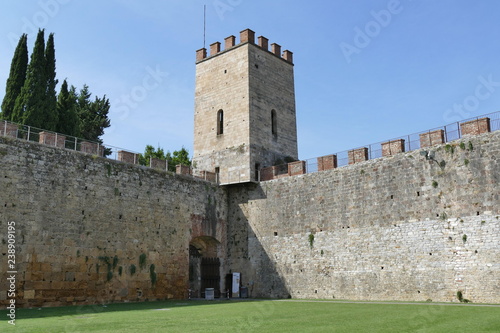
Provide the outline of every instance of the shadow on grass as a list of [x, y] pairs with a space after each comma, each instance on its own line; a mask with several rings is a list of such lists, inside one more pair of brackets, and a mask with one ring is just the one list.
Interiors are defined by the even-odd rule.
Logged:
[[[217, 299], [209, 301], [201, 299], [193, 300], [172, 300], [144, 302], [113, 303], [107, 304], [80, 305], [59, 307], [25, 308], [16, 309], [16, 319], [30, 319], [80, 315], [84, 316], [92, 314], [103, 313], [127, 311], [156, 310], [162, 310], [175, 308], [179, 307], [208, 306], [224, 304], [246, 303], [268, 301], [271, 299]], [[0, 310], [0, 318], [6, 318], [7, 310]]]

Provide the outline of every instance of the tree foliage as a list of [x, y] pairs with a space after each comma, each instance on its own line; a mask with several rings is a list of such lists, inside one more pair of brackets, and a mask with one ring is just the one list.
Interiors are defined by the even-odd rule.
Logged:
[[190, 166], [191, 162], [189, 158], [189, 152], [183, 147], [182, 146], [181, 150], [175, 151], [171, 154], [167, 150], [166, 158], [169, 162], [169, 170], [175, 172], [175, 167], [180, 164], [183, 165]]
[[190, 166], [191, 162], [189, 158], [189, 152], [183, 147], [179, 150], [177, 150], [172, 153], [171, 154], [168, 150], [166, 154], [163, 149], [159, 146], [156, 150], [152, 145], [146, 145], [144, 153], [139, 155], [139, 162], [141, 165], [150, 166], [150, 158], [155, 158], [168, 161], [168, 170], [175, 173], [176, 165], [180, 164]]
[[159, 147], [156, 149], [151, 145], [146, 145], [144, 153], [139, 155], [139, 164], [146, 166], [150, 166], [150, 159], [152, 158], [156, 158], [162, 160], [166, 160], [166, 157], [163, 149]]
[[64, 80], [58, 97], [57, 104], [58, 121], [57, 132], [72, 136], [79, 137], [80, 135], [80, 122], [77, 113], [76, 105], [77, 99], [76, 90], [73, 86], [70, 91], [68, 88], [67, 80]]
[[91, 94], [87, 85], [84, 85], [77, 98], [77, 112], [80, 122], [80, 130], [81, 136], [85, 139], [92, 141], [103, 142], [100, 138], [104, 133], [104, 129], [110, 126], [110, 121], [108, 117], [110, 106], [109, 99], [107, 99], [105, 94], [102, 98], [96, 97], [92, 102], [91, 98]]
[[11, 121], [51, 131], [55, 131], [68, 135], [83, 138], [87, 140], [102, 143], [101, 137], [104, 133], [105, 128], [110, 126], [108, 115], [110, 107], [109, 99], [104, 96], [91, 99], [92, 95], [87, 84], [78, 92], [74, 86], [68, 89], [68, 83], [65, 79], [58, 96], [56, 92], [57, 81], [56, 76], [56, 62], [54, 42], [54, 33], [50, 34], [45, 46], [44, 30], [39, 30], [29, 64], [28, 63], [27, 34], [21, 36], [12, 61], [10, 75], [7, 81], [6, 94], [2, 103], [2, 118]]
[[14, 115], [13, 119], [20, 120], [24, 124], [52, 131], [55, 131], [57, 124], [57, 113], [55, 108], [50, 108], [47, 96], [47, 63], [45, 51], [44, 30], [39, 30], [29, 64], [27, 68], [26, 79], [20, 93], [15, 102]]
[[11, 64], [9, 76], [6, 83], [6, 92], [3, 100], [1, 106], [2, 113], [0, 118], [11, 121], [18, 121], [12, 117], [13, 115], [16, 99], [18, 97], [25, 82], [28, 63], [27, 35], [23, 34], [20, 39], [16, 48]]
[[58, 82], [56, 78], [56, 63], [54, 43], [54, 34], [50, 33], [48, 38], [45, 50], [45, 66], [46, 84], [45, 107], [46, 112], [47, 116], [47, 120], [53, 123], [53, 130], [56, 130], [59, 124], [57, 123], [59, 122], [57, 108], [57, 99], [56, 86]]

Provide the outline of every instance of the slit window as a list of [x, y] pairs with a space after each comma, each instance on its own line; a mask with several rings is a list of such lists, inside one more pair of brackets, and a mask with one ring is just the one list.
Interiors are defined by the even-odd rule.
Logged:
[[277, 135], [277, 118], [276, 111], [273, 109], [271, 112], [271, 126], [272, 134], [275, 138]]
[[224, 118], [223, 111], [222, 109], [217, 112], [217, 135], [219, 135], [223, 134]]

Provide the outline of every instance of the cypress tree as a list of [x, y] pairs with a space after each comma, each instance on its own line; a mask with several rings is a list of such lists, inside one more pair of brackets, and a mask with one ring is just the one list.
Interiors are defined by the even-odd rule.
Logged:
[[45, 119], [45, 124], [43, 128], [50, 130], [56, 130], [58, 123], [57, 100], [56, 86], [58, 82], [56, 78], [56, 64], [54, 42], [54, 35], [55, 34], [51, 33], [48, 38], [48, 39], [45, 51], [45, 62], [46, 82]]
[[80, 136], [79, 125], [79, 121], [76, 108], [77, 98], [74, 87], [71, 88], [71, 91], [68, 90], [68, 85], [65, 79], [62, 84], [60, 92], [58, 96], [57, 105], [58, 121], [58, 125], [56, 131], [60, 133], [77, 137]]
[[13, 119], [13, 116], [16, 99], [20, 94], [25, 81], [28, 64], [27, 34], [23, 34], [20, 39], [17, 46], [12, 60], [9, 77], [6, 83], [6, 93], [2, 102], [1, 108], [2, 110], [1, 118], [7, 120], [18, 122], [22, 119]]
[[27, 68], [26, 80], [19, 96], [17, 97], [14, 110], [14, 119], [22, 119], [22, 123], [28, 125], [40, 128], [51, 130], [55, 129], [53, 124], [47, 123], [46, 110], [46, 97], [47, 85], [45, 59], [44, 30], [39, 30], [29, 64]]
[[94, 101], [90, 100], [91, 95], [87, 85], [84, 85], [79, 94], [77, 103], [78, 107], [78, 116], [80, 120], [80, 125], [81, 135], [83, 138], [88, 140], [102, 142], [102, 141], [99, 137], [104, 134], [104, 129], [110, 126], [110, 121], [108, 118], [108, 114], [110, 106], [109, 99], [107, 99], [105, 95], [101, 98], [96, 97]]

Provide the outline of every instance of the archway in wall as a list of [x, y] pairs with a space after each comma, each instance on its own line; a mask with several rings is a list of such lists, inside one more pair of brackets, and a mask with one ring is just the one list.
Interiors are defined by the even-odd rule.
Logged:
[[201, 236], [193, 239], [190, 243], [189, 251], [190, 255], [189, 260], [189, 287], [191, 291], [191, 297], [204, 297], [204, 292], [206, 288], [214, 288], [216, 297], [219, 297], [220, 293], [220, 261], [216, 254], [220, 243], [214, 238], [207, 236]]

